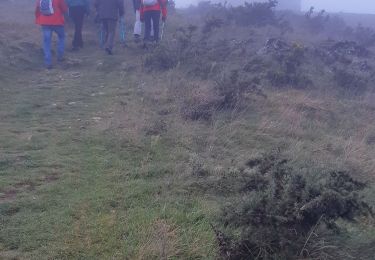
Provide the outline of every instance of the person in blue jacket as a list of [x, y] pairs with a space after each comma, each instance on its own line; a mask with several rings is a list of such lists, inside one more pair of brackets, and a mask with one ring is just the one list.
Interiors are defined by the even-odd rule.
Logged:
[[72, 43], [72, 50], [74, 51], [78, 50], [84, 46], [82, 35], [82, 32], [84, 20], [85, 15], [89, 15], [90, 7], [90, 5], [89, 0], [66, 0], [66, 2], [69, 8], [69, 15], [71, 18], [74, 24], [75, 28], [74, 37]]

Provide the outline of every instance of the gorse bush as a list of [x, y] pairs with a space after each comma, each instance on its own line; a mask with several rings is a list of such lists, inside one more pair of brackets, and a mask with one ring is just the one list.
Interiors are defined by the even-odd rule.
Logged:
[[266, 59], [267, 55], [269, 60], [269, 65], [265, 70], [267, 71], [266, 75], [266, 79], [270, 82], [272, 86], [278, 87], [289, 86], [298, 87], [300, 88], [312, 85], [312, 82], [304, 72], [302, 69], [302, 65], [306, 62], [306, 58], [307, 52], [306, 48], [302, 45], [295, 43], [292, 45], [279, 39], [273, 38], [268, 40], [262, 50], [262, 54]]
[[322, 10], [317, 14], [315, 16], [314, 11], [314, 7], [311, 7], [307, 13], [305, 15], [307, 25], [310, 31], [314, 32], [315, 33], [321, 32], [324, 30], [327, 25], [329, 20], [330, 20], [330, 16], [324, 11], [326, 10]]
[[168, 12], [171, 13], [175, 13], [176, 11], [176, 4], [175, 0], [168, 0], [168, 6], [167, 4], [168, 10]]
[[[340, 220], [355, 222], [357, 216], [368, 216], [372, 214], [372, 210], [369, 205], [364, 202], [359, 192], [365, 188], [365, 184], [354, 180], [348, 173], [340, 171], [333, 171], [327, 174], [313, 177], [299, 172], [290, 167], [288, 160], [284, 159], [277, 155], [272, 155], [248, 161], [245, 167], [237, 174], [224, 180], [242, 199], [226, 206], [223, 210], [221, 221], [226, 227], [236, 231], [229, 233], [216, 231], [222, 255], [226, 259], [283, 259], [309, 258], [324, 259], [316, 256], [337, 256], [341, 254], [331, 246], [325, 246], [317, 249], [318, 244], [341, 231], [336, 221]], [[320, 235], [319, 242], [311, 238], [312, 233]]]
[[277, 25], [278, 20], [275, 14], [274, 9], [277, 5], [278, 1], [274, 0], [270, 0], [264, 3], [260, 2], [250, 3], [245, 2], [243, 6], [234, 7], [230, 9], [231, 15], [230, 13], [229, 17], [234, 20], [237, 25], [246, 26], [254, 26]]
[[167, 49], [164, 45], [160, 45], [151, 53], [145, 58], [144, 65], [147, 69], [152, 70], [162, 71], [171, 69], [175, 67], [177, 65], [178, 61], [175, 53], [170, 50]]
[[232, 70], [228, 75], [224, 74], [223, 77], [216, 81], [216, 94], [220, 97], [220, 101], [217, 105], [217, 109], [219, 110], [234, 109], [239, 110], [243, 109], [248, 101], [247, 94], [254, 94], [259, 96], [266, 97], [262, 91], [258, 88], [259, 80], [258, 78], [245, 79], [241, 78], [241, 74], [239, 70]]
[[250, 3], [246, 2], [242, 5], [238, 6], [232, 6], [225, 4], [214, 4], [209, 1], [204, 1], [199, 3], [196, 8], [192, 7], [188, 11], [195, 14], [199, 13], [203, 16], [210, 17], [220, 17], [225, 23], [229, 23], [233, 22], [237, 25], [242, 26], [256, 26], [277, 25], [280, 20], [275, 13], [274, 10], [278, 3], [278, 1], [274, 0], [269, 0], [266, 2], [256, 2]]
[[208, 17], [205, 21], [204, 25], [202, 29], [202, 32], [206, 34], [211, 32], [216, 28], [220, 28], [224, 23], [225, 22], [221, 19], [217, 17], [213, 16], [214, 17]]
[[368, 47], [370, 46], [374, 46], [375, 44], [375, 31], [373, 28], [365, 27], [361, 25], [359, 25], [353, 30], [352, 31], [353, 39], [354, 39], [360, 44]]
[[363, 77], [352, 71], [347, 70], [342, 68], [335, 68], [334, 71], [334, 80], [339, 88], [344, 89], [342, 90], [348, 91], [354, 94], [360, 94], [367, 90], [367, 80]]

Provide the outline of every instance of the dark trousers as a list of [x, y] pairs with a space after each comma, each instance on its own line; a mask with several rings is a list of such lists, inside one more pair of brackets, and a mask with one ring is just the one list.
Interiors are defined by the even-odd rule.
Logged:
[[83, 6], [72, 6], [74, 7], [70, 7], [69, 12], [70, 16], [72, 19], [75, 27], [75, 31], [73, 40], [72, 45], [75, 48], [82, 48], [83, 46], [82, 31], [84, 19], [85, 11], [85, 7]]
[[[159, 41], [160, 20], [161, 12], [159, 11], [147, 11], [144, 13], [145, 29], [145, 35], [144, 40], [146, 41], [150, 41], [154, 40], [155, 41]], [[151, 28], [153, 25], [154, 34], [154, 38], [151, 38]], [[152, 26], [151, 24], [152, 22]]]
[[108, 48], [108, 49], [112, 50], [114, 45], [115, 35], [117, 23], [117, 20], [111, 19], [103, 19], [102, 22], [102, 30], [103, 28], [104, 39], [103, 44], [104, 48]]

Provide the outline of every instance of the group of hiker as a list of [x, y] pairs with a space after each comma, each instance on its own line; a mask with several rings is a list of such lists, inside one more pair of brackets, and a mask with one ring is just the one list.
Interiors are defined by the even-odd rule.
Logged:
[[[58, 37], [57, 50], [57, 60], [60, 62], [64, 60], [65, 42], [65, 15], [69, 15], [74, 24], [74, 36], [72, 42], [72, 51], [77, 51], [84, 47], [82, 32], [85, 17], [90, 15], [90, 0], [37, 0], [35, 10], [36, 24], [41, 26], [43, 41], [44, 61], [47, 69], [51, 69], [52, 65], [51, 46], [53, 33], [56, 33]], [[135, 12], [134, 37], [136, 41], [140, 40], [142, 32], [142, 23], [145, 23], [144, 42], [159, 42], [160, 18], [165, 23], [167, 16], [167, 0], [133, 0], [134, 12]], [[93, 0], [96, 13], [96, 21], [100, 23], [101, 29], [101, 46], [108, 55], [112, 55], [118, 21], [124, 21], [125, 8], [124, 5], [124, 0]]]

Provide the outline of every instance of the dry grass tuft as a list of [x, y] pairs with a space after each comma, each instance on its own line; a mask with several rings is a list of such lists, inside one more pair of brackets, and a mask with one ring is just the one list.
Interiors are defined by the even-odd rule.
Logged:
[[141, 243], [141, 245], [138, 253], [136, 259], [142, 260], [151, 259], [161, 259], [165, 260], [175, 258], [173, 257], [178, 257], [179, 253], [178, 244], [178, 229], [173, 225], [169, 223], [165, 220], [158, 219], [152, 224], [145, 235], [145, 241]]

